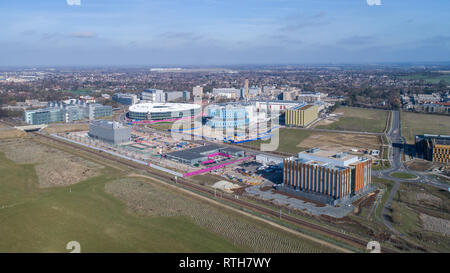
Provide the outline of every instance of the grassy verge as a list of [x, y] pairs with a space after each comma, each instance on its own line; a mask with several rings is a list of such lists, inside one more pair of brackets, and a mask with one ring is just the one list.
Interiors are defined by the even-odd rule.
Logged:
[[391, 176], [395, 178], [404, 179], [412, 179], [417, 178], [417, 176], [413, 174], [402, 172], [394, 172], [396, 173], [392, 173]]

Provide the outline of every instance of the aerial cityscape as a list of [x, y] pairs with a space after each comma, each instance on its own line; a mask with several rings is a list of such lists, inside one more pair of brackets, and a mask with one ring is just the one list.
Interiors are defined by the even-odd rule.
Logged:
[[[0, 46], [0, 253], [44, 252], [139, 253], [444, 253], [450, 252], [450, 38], [449, 3], [443, 0], [434, 2], [377, 0], [339, 1], [213, 1], [136, 1], [69, 0], [33, 2], [7, 0], [8, 4], [0, 8], [2, 26]], [[178, 267], [214, 268], [213, 264], [182, 260]], [[220, 266], [227, 267], [230, 260], [224, 260]]]

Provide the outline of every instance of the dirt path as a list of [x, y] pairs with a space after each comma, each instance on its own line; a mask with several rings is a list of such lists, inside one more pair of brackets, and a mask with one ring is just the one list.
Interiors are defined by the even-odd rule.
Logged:
[[265, 223], [277, 228], [281, 229], [285, 231], [323, 245], [327, 247], [335, 249], [340, 252], [351, 253], [351, 251], [332, 244], [330, 243], [296, 231], [275, 223], [261, 218], [251, 214], [226, 205], [190, 191], [161, 181], [149, 176], [136, 174], [130, 174], [129, 177], [142, 178], [148, 179], [158, 183], [162, 184], [171, 188], [196, 197], [209, 202], [218, 206], [223, 207], [251, 218]]

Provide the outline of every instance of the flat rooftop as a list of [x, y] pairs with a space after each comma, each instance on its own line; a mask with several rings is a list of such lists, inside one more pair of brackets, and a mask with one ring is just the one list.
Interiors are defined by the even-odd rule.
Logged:
[[348, 154], [344, 152], [339, 152], [327, 150], [317, 149], [319, 148], [314, 148], [298, 154], [312, 154], [318, 157], [333, 159], [341, 161], [345, 161], [356, 157], [358, 156]]
[[179, 158], [186, 160], [192, 160], [204, 157], [203, 155], [198, 153], [192, 152], [188, 150], [184, 151], [177, 151], [169, 153], [166, 155], [169, 156]]
[[195, 147], [197, 148], [188, 149], [181, 151], [177, 151], [165, 154], [168, 155], [166, 156], [180, 158], [186, 160], [191, 160], [203, 158], [211, 154], [220, 150], [221, 151], [225, 153], [232, 153], [241, 151], [243, 150], [227, 147], [221, 147], [217, 145], [204, 145], [206, 146]]
[[127, 126], [125, 126], [120, 123], [115, 121], [105, 120], [93, 120], [91, 123], [91, 125], [100, 126], [106, 128], [111, 128], [116, 129], [120, 128], [124, 128]]
[[450, 137], [449, 139], [437, 138], [439, 139], [435, 139], [435, 143], [438, 145], [450, 145]]
[[310, 104], [306, 104], [308, 105], [302, 105], [297, 108], [297, 107], [292, 110], [306, 110], [312, 107], [314, 105]]
[[361, 158], [357, 156], [349, 154], [345, 152], [339, 152], [327, 150], [322, 150], [318, 148], [313, 148], [303, 152], [298, 153], [298, 157], [297, 160], [301, 162], [314, 165], [334, 167], [342, 167], [344, 168], [349, 166], [349, 165], [361, 162], [364, 162], [368, 160], [367, 158]]

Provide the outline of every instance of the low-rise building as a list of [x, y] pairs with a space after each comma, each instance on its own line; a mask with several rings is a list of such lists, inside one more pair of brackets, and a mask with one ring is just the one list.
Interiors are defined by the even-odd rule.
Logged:
[[227, 147], [221, 147], [217, 145], [206, 145], [198, 147], [181, 151], [177, 151], [169, 153], [165, 155], [168, 159], [179, 162], [184, 164], [193, 165], [201, 163], [209, 160], [212, 156], [220, 155], [230, 157], [243, 157], [245, 154], [245, 152], [239, 149]]

